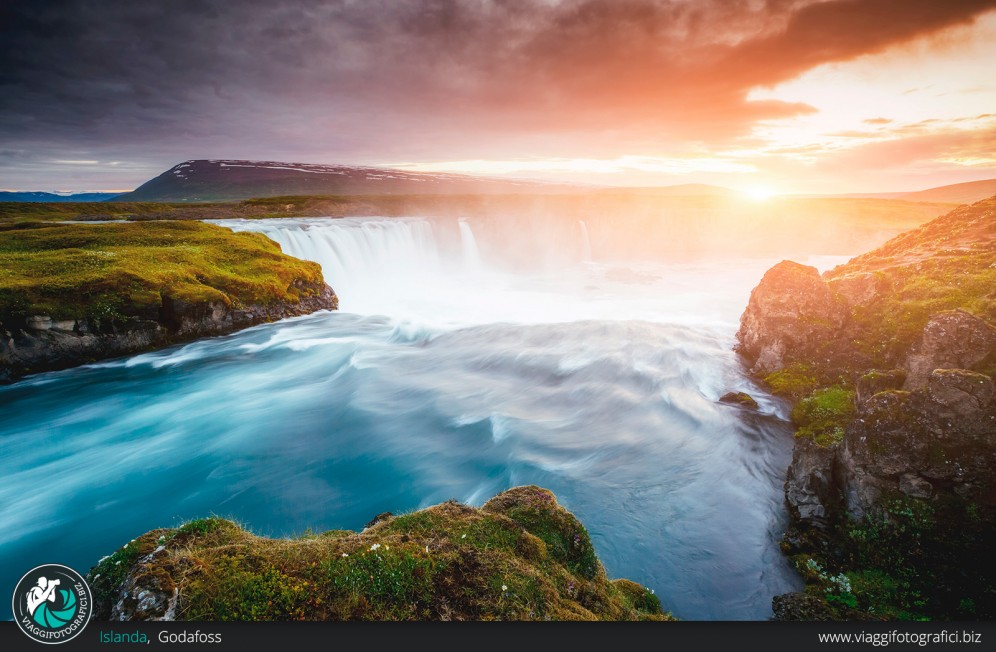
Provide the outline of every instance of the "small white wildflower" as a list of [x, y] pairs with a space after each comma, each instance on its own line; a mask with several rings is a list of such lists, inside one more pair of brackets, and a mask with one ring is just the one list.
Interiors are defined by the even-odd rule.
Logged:
[[465, 534], [464, 533], [461, 537], [461, 539], [465, 539], [467, 535]]
[[390, 548], [390, 546], [389, 545], [385, 545], [385, 550], [389, 550]]
[[121, 564], [121, 561], [119, 560], [115, 562], [115, 564], [116, 566]]
[[371, 551], [375, 551], [381, 547], [381, 544], [377, 543], [376, 543], [372, 545], [370, 549]]
[[349, 556], [348, 553], [343, 552], [341, 556], [344, 557], [344, 558]]
[[502, 591], [507, 591], [508, 589], [507, 585], [505, 585], [503, 584], [501, 588], [502, 588]]
[[428, 555], [429, 551], [429, 546], [427, 545], [426, 544], [425, 549], [425, 550]]
[[655, 594], [655, 590], [654, 589], [650, 589], [650, 592], [651, 594]]

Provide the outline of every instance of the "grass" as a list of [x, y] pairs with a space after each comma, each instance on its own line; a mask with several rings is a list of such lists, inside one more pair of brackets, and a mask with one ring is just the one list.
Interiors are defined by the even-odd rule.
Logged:
[[[388, 518], [359, 533], [338, 530], [294, 539], [261, 538], [224, 519], [202, 519], [177, 528], [150, 532], [92, 568], [98, 616], [109, 611], [126, 571], [133, 578], [149, 578], [154, 589], [178, 589], [180, 620], [669, 620], [655, 594], [630, 580], [608, 580], [582, 525], [557, 503], [552, 493], [537, 487], [520, 487], [499, 495], [480, 509], [450, 502], [409, 514]], [[145, 554], [163, 546], [146, 564], [135, 564], [139, 551]]]
[[220, 302], [232, 307], [299, 301], [301, 297], [319, 292], [323, 281], [319, 265], [283, 255], [278, 245], [261, 234], [235, 233], [218, 226], [197, 222], [160, 221], [139, 223], [69, 225], [35, 222], [0, 225], [0, 322], [15, 325], [29, 315], [44, 314], [58, 320], [85, 318], [101, 320], [140, 316], [155, 319], [164, 296], [189, 303]]
[[996, 324], [996, 264], [996, 254], [992, 251], [980, 251], [971, 254], [952, 256], [940, 256], [907, 266], [900, 266], [885, 272], [894, 290], [871, 305], [854, 311], [853, 319], [862, 332], [857, 345], [879, 366], [889, 366], [902, 356], [919, 336], [931, 316], [939, 312], [959, 308]]

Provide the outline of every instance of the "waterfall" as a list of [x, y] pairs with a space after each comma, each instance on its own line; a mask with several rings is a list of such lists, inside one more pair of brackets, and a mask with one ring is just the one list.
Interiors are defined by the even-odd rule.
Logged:
[[586, 263], [592, 261], [592, 252], [588, 229], [585, 221], [581, 220], [579, 223], [581, 238], [581, 260]]
[[479, 272], [482, 266], [480, 255], [474, 235], [470, 225], [465, 219], [460, 219], [458, 223], [460, 232], [462, 249], [464, 261], [468, 268], [472, 271]]
[[345, 218], [341, 219], [299, 219], [262, 221], [220, 220], [214, 222], [234, 230], [260, 232], [280, 244], [283, 252], [295, 257], [320, 263], [325, 280], [340, 296], [340, 305], [345, 311], [382, 313], [395, 296], [425, 292], [425, 287], [437, 284], [447, 271], [440, 240], [431, 223], [425, 220], [404, 218], [390, 219]]

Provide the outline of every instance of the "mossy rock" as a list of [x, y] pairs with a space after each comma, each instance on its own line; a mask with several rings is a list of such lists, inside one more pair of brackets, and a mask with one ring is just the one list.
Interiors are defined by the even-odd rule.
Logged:
[[98, 614], [104, 618], [248, 621], [265, 620], [671, 620], [652, 591], [628, 580], [608, 581], [581, 522], [559, 505], [552, 493], [537, 487], [520, 487], [501, 494], [480, 509], [451, 501], [415, 512], [379, 519], [360, 533], [339, 530], [292, 539], [259, 538], [229, 520], [214, 518], [196, 520], [176, 528], [148, 532], [95, 566], [90, 572]]
[[797, 427], [796, 436], [813, 439], [817, 444], [828, 446], [842, 440], [856, 410], [854, 404], [855, 392], [842, 387], [831, 387], [816, 391], [796, 404], [791, 413], [792, 422]]
[[598, 560], [586, 529], [574, 515], [560, 507], [553, 492], [534, 486], [525, 486], [509, 490], [487, 502], [482, 509], [487, 512], [505, 515], [542, 540], [553, 557], [579, 575], [588, 579], [604, 576], [604, 570]]
[[728, 392], [719, 398], [719, 402], [733, 405], [737, 405], [746, 408], [755, 410], [759, 407], [758, 404], [754, 398], [745, 392]]

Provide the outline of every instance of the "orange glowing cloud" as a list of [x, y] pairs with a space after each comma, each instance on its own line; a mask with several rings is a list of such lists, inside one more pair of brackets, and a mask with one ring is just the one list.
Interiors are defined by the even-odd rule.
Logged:
[[[869, 182], [870, 165], [856, 164], [853, 154], [916, 139], [911, 150], [936, 153], [922, 168], [901, 163], [874, 181], [905, 186], [929, 177], [923, 170], [996, 176], [984, 151], [992, 124], [978, 117], [996, 104], [989, 67], [996, 58], [996, 0], [771, 0], [764, 2], [629, 0], [443, 2], [374, 0], [358, 3], [266, 2], [204, 3], [189, 11], [164, 11], [157, 0], [108, 3], [97, 16], [85, 3], [68, 2], [42, 10], [30, 3], [14, 3], [0, 25], [0, 69], [6, 71], [0, 110], [0, 174], [10, 186], [45, 173], [57, 184], [120, 186], [144, 180], [150, 171], [187, 158], [236, 158], [405, 165], [415, 168], [641, 185], [694, 182], [844, 191]], [[86, 166], [52, 161], [98, 161]]]

